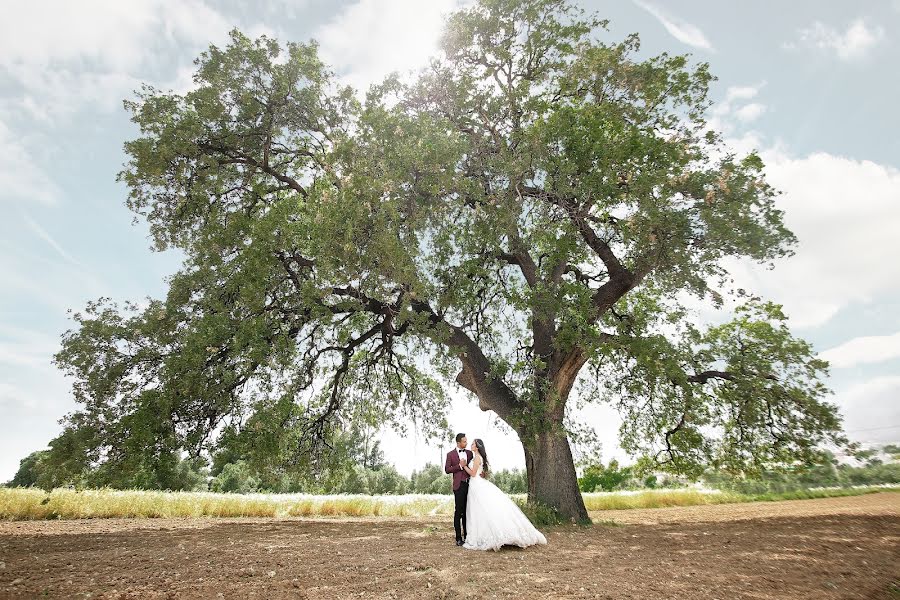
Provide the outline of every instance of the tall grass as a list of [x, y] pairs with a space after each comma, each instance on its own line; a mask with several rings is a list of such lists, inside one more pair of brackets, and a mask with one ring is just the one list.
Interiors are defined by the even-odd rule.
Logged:
[[646, 490], [637, 492], [605, 493], [588, 493], [582, 495], [588, 511], [652, 508], [714, 504], [744, 501], [737, 495], [714, 490], [696, 489], [663, 489], [659, 490]]
[[[453, 496], [414, 494], [399, 496], [337, 495], [321, 496], [302, 494], [238, 494], [195, 492], [127, 491], [104, 489], [79, 491], [65, 488], [56, 489], [49, 493], [33, 488], [0, 488], [0, 520], [121, 518], [222, 517], [405, 517], [450, 516], [453, 510]], [[880, 487], [816, 489], [779, 494], [750, 495], [699, 489], [655, 490], [583, 494], [586, 507], [591, 512], [622, 509], [651, 508], [856, 495], [892, 489]], [[521, 504], [526, 495], [519, 494], [511, 496]]]
[[224, 517], [348, 517], [375, 516], [398, 517], [452, 514], [453, 497], [441, 495], [374, 496], [363, 495], [345, 495], [317, 496], [302, 494], [238, 494], [195, 492], [174, 492], [100, 489], [79, 491], [65, 488], [56, 489], [49, 493], [33, 488], [0, 488], [0, 520], [119, 518]]
[[885, 491], [900, 491], [900, 488], [885, 486], [863, 486], [847, 488], [817, 488], [778, 493], [748, 494], [706, 489], [671, 489], [649, 490], [634, 492], [622, 492], [583, 494], [586, 507], [589, 511], [631, 509], [658, 508], [766, 501], [775, 501], [853, 496]]

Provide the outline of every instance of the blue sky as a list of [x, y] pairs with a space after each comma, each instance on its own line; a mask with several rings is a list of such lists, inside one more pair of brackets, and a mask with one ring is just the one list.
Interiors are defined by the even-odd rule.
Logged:
[[[252, 35], [264, 33], [285, 40], [318, 39], [324, 57], [345, 81], [362, 88], [391, 71], [416, 68], [433, 51], [443, 12], [458, 5], [460, 0], [270, 0], [252, 3], [205, 0], [134, 0], [118, 1], [6, 3], [0, 27], [0, 309], [0, 482], [13, 476], [20, 459], [59, 433], [58, 419], [75, 408], [66, 379], [49, 363], [61, 334], [71, 325], [66, 312], [100, 296], [136, 300], [165, 294], [165, 277], [179, 267], [178, 254], [150, 252], [146, 228], [124, 206], [126, 190], [114, 180], [124, 161], [122, 144], [135, 135], [120, 102], [143, 82], [175, 91], [189, 89], [193, 58], [210, 43], [222, 44], [233, 25]], [[584, 7], [610, 19], [609, 41], [638, 31], [645, 54], [690, 52], [695, 60], [710, 62], [714, 75], [712, 119], [737, 151], [761, 150], [771, 183], [784, 192], [778, 201], [800, 242], [797, 255], [768, 272], [746, 264], [731, 265], [739, 282], [785, 305], [795, 333], [809, 339], [833, 364], [830, 382], [852, 438], [873, 444], [900, 440], [900, 231], [900, 76], [900, 0], [724, 3], [710, 0], [653, 2], [581, 0]], [[465, 395], [456, 392], [450, 420], [455, 427], [486, 439], [498, 468], [525, 464], [515, 438], [495, 427], [490, 414], [481, 413]], [[441, 456], [441, 448], [390, 434], [384, 436], [389, 458], [405, 472]], [[601, 406], [584, 413], [600, 432], [606, 458], [617, 456], [615, 414]]]

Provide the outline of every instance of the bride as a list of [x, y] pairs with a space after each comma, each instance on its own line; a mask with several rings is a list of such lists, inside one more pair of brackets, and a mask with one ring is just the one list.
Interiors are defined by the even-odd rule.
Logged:
[[514, 545], [522, 547], [547, 543], [545, 536], [535, 528], [514, 502], [501, 490], [488, 479], [489, 467], [484, 444], [481, 439], [475, 439], [470, 447], [475, 455], [470, 465], [463, 466], [470, 476], [466, 510], [466, 535], [464, 547], [468, 549], [483, 550], [498, 550], [504, 545]]

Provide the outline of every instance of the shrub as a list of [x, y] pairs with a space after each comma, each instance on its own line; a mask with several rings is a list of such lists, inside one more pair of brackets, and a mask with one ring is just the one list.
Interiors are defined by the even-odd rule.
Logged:
[[259, 480], [253, 476], [247, 463], [242, 460], [235, 463], [229, 463], [224, 466], [219, 474], [210, 483], [210, 489], [215, 492], [250, 493], [258, 490], [259, 486]]
[[494, 472], [490, 474], [490, 479], [495, 485], [508, 494], [521, 494], [527, 492], [527, 477], [524, 471], [517, 469], [505, 470]]
[[569, 521], [564, 517], [554, 508], [539, 502], [529, 502], [524, 499], [516, 498], [515, 501], [522, 511], [535, 527], [556, 526], [569, 523]]
[[617, 460], [613, 459], [606, 468], [600, 463], [592, 464], [586, 467], [582, 476], [579, 480], [579, 488], [582, 492], [607, 491], [612, 491], [626, 488], [632, 485], [633, 471], [632, 467], [628, 466], [620, 468]]

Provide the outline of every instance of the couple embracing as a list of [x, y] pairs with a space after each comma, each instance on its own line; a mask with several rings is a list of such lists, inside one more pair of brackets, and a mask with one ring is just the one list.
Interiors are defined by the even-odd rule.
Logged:
[[455, 498], [454, 525], [456, 537], [456, 545], [475, 550], [499, 550], [503, 545], [528, 546], [547, 543], [545, 536], [536, 529], [513, 501], [501, 490], [488, 480], [489, 468], [486, 450], [482, 440], [475, 439], [468, 450], [466, 434], [460, 433], [456, 435], [457, 446], [446, 455], [445, 472], [453, 476], [453, 490]]

